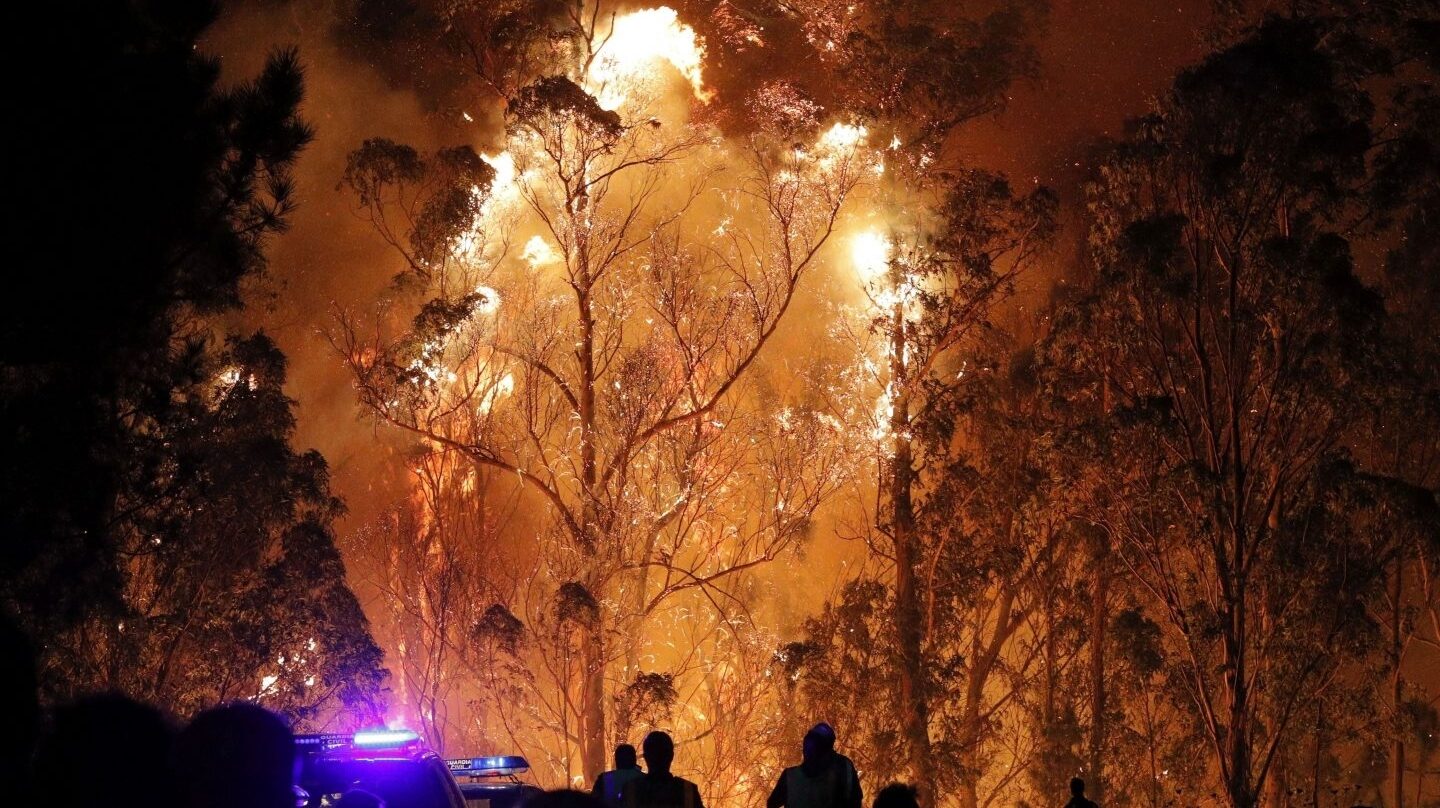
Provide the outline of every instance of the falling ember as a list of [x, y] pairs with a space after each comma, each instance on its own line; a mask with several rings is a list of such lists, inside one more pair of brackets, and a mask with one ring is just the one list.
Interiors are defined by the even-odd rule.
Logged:
[[674, 9], [662, 6], [633, 12], [616, 17], [610, 32], [603, 40], [587, 73], [586, 84], [597, 93], [602, 106], [614, 110], [627, 101], [627, 88], [646, 78], [656, 62], [667, 62], [687, 80], [695, 97], [707, 104], [714, 94], [704, 86], [702, 75], [703, 44], [692, 28], [680, 22]]
[[851, 240], [851, 259], [857, 273], [863, 282], [870, 283], [884, 275], [887, 270], [891, 254], [890, 244], [886, 236], [878, 231], [871, 230], [854, 235]]

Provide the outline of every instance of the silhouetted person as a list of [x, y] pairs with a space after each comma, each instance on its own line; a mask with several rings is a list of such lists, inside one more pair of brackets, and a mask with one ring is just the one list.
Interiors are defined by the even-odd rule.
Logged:
[[283, 721], [271, 712], [251, 704], [234, 703], [206, 710], [198, 715], [180, 735], [177, 757], [178, 771], [187, 808], [294, 808], [298, 761], [292, 733]]
[[783, 771], [767, 802], [767, 808], [860, 808], [863, 798], [857, 772], [851, 760], [834, 750], [836, 738], [834, 731], [827, 723], [821, 722], [807, 732], [802, 743], [802, 762]]
[[670, 771], [674, 756], [674, 742], [666, 732], [655, 731], [648, 734], [642, 744], [646, 764], [649, 770], [625, 785], [622, 790], [622, 805], [626, 808], [703, 808], [698, 787], [692, 782], [672, 775]]
[[876, 795], [872, 808], [918, 808], [918, 795], [916, 789], [912, 786], [896, 782], [886, 786]]
[[624, 785], [637, 778], [643, 776], [644, 772], [638, 767], [635, 747], [629, 744], [621, 744], [616, 747], [614, 754], [614, 769], [603, 773], [597, 778], [592, 789], [592, 796], [602, 801], [611, 808], [620, 808]]
[[1100, 808], [1097, 804], [1084, 796], [1085, 786], [1083, 779], [1076, 777], [1070, 781], [1070, 789], [1072, 796], [1071, 800], [1067, 803], [1066, 808]]
[[117, 808], [166, 808], [179, 804], [171, 761], [176, 733], [159, 710], [117, 694], [90, 696], [53, 710], [51, 730], [40, 746], [33, 785], [34, 804], [62, 808], [102, 805]]

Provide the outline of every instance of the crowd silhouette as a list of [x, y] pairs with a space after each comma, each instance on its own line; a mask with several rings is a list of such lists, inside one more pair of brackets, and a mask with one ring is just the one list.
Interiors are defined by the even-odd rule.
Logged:
[[[18, 798], [11, 804], [78, 808], [102, 805], [112, 808], [294, 808], [300, 761], [292, 731], [281, 718], [259, 706], [239, 702], [217, 706], [197, 714], [183, 729], [159, 709], [119, 694], [91, 695], [42, 713], [38, 702], [32, 652], [22, 634], [0, 620], [0, 675], [22, 686], [4, 688], [6, 721], [0, 722], [0, 771], [6, 779], [4, 793]], [[615, 749], [615, 768], [598, 776], [590, 793], [566, 789], [543, 792], [529, 799], [523, 808], [704, 808], [700, 785], [672, 773], [676, 745], [668, 733], [654, 730], [643, 739], [643, 770], [632, 745], [622, 744]], [[863, 794], [858, 771], [850, 759], [836, 750], [835, 729], [822, 721], [803, 736], [800, 763], [784, 769], [766, 801], [766, 808], [863, 808]], [[878, 791], [871, 808], [920, 808], [916, 787], [893, 782]], [[354, 789], [336, 803], [337, 808], [387, 808], [383, 798]], [[1097, 808], [1084, 794], [1084, 781], [1074, 778], [1068, 808]]]
[[9, 793], [26, 795], [19, 803], [70, 808], [103, 805], [118, 808], [294, 808], [298, 760], [291, 731], [279, 717], [261, 707], [243, 703], [226, 704], [201, 712], [181, 731], [158, 709], [115, 693], [86, 697], [53, 710], [32, 754], [19, 753], [15, 772], [18, 783]]

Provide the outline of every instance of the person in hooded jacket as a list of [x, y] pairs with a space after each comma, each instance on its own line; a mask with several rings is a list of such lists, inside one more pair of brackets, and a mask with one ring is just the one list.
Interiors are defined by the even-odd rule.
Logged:
[[860, 808], [864, 798], [857, 771], [849, 758], [835, 751], [836, 734], [829, 724], [822, 722], [812, 727], [805, 735], [802, 744], [802, 762], [783, 771], [767, 800], [767, 808]]

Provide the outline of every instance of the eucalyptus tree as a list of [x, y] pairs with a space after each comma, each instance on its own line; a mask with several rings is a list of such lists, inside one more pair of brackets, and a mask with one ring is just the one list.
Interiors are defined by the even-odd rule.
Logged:
[[1364, 656], [1374, 636], [1363, 607], [1394, 547], [1382, 537], [1358, 529], [1369, 483], [1347, 460], [1346, 434], [1384, 394], [1380, 298], [1358, 279], [1344, 233], [1368, 172], [1370, 98], [1343, 77], [1312, 22], [1271, 19], [1242, 41], [1181, 74], [1156, 113], [1137, 122], [1130, 137], [1113, 147], [1091, 192], [1092, 252], [1099, 276], [1087, 298], [1061, 311], [1047, 349], [1056, 366], [1073, 373], [1067, 398], [1078, 403], [1110, 397], [1081, 440], [1111, 472], [1087, 478], [1098, 507], [1091, 518], [1106, 531], [1160, 626], [1174, 664], [1169, 674], [1189, 695], [1226, 800], [1234, 806], [1255, 806], [1304, 708], [1343, 684], [1349, 665]]
[[[594, 777], [604, 766], [611, 736], [631, 723], [628, 694], [665, 665], [687, 666], [691, 679], [726, 669], [722, 657], [742, 645], [746, 576], [805, 536], [812, 513], [845, 471], [837, 425], [813, 405], [767, 393], [759, 381], [766, 351], [839, 220], [840, 210], [868, 164], [855, 142], [821, 130], [816, 119], [798, 120], [783, 139], [765, 132], [728, 144], [666, 112], [653, 78], [626, 74], [604, 50], [626, 17], [585, 14], [561, 22], [562, 73], [540, 76], [508, 91], [506, 152], [486, 159], [464, 146], [423, 156], [406, 146], [374, 139], [353, 155], [344, 182], [405, 263], [396, 306], [411, 305], [408, 324], [396, 308], [370, 333], [349, 317], [339, 323], [335, 343], [351, 367], [363, 402], [380, 420], [411, 434], [432, 451], [451, 452], [485, 475], [480, 486], [517, 483], [544, 517], [522, 527], [537, 537], [537, 580], [503, 607], [524, 625], [546, 672], [532, 691], [562, 770]], [[697, 647], [716, 651], [700, 671], [694, 653], [669, 648], [656, 620], [679, 632], [698, 617], [708, 632]]]

